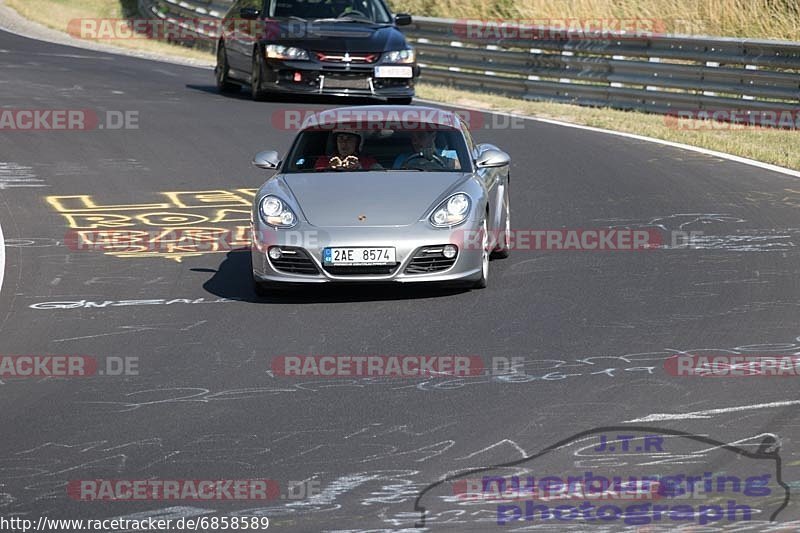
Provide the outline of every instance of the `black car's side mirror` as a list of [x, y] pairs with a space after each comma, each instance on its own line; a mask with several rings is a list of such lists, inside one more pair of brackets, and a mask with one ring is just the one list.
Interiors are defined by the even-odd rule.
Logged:
[[248, 7], [244, 8], [241, 8], [239, 14], [242, 19], [253, 20], [259, 17], [260, 12], [257, 8]]
[[412, 18], [410, 14], [401, 14], [395, 14], [395, 26], [404, 26], [412, 24]]

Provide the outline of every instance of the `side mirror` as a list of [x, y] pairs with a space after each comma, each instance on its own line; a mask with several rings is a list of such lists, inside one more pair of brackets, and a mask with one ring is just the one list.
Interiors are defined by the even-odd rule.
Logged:
[[401, 13], [395, 15], [395, 26], [404, 26], [412, 24], [412, 18], [410, 14]]
[[510, 164], [510, 156], [506, 153], [495, 148], [490, 148], [481, 152], [475, 162], [478, 168], [493, 168], [506, 166]]
[[239, 14], [240, 14], [240, 18], [249, 20], [253, 20], [259, 18], [260, 11], [256, 8], [248, 7], [244, 7], [246, 8], [241, 8]]
[[262, 151], [256, 154], [252, 162], [253, 166], [263, 169], [270, 170], [277, 169], [281, 162], [279, 155], [276, 151]]

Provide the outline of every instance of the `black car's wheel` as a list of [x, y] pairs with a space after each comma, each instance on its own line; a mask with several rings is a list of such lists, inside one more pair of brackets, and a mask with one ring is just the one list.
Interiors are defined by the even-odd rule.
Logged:
[[412, 97], [400, 97], [398, 98], [387, 98], [387, 103], [391, 105], [408, 105], [412, 103]]
[[262, 87], [263, 71], [263, 59], [261, 54], [257, 48], [254, 52], [252, 62], [251, 85], [251, 96], [254, 101], [262, 101], [266, 100], [266, 94]]
[[495, 248], [492, 254], [492, 258], [506, 258], [510, 255], [511, 239], [510, 206], [509, 195], [509, 187], [506, 183], [503, 196], [503, 207], [504, 215], [502, 230]]
[[489, 271], [490, 249], [488, 230], [486, 219], [483, 220], [481, 231], [482, 234], [481, 239], [481, 276], [473, 285], [473, 289], [481, 289], [487, 287]]
[[223, 93], [230, 93], [239, 91], [242, 88], [237, 84], [231, 81], [228, 76], [228, 72], [229, 68], [227, 60], [227, 55], [224, 44], [221, 41], [217, 50], [217, 58], [215, 72], [216, 85], [218, 90]]

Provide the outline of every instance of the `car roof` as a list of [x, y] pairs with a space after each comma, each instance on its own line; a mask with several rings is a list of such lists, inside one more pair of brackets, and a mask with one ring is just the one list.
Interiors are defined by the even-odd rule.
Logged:
[[354, 106], [334, 108], [307, 115], [304, 119], [300, 130], [316, 129], [322, 126], [330, 126], [338, 124], [369, 123], [384, 121], [395, 123], [424, 123], [436, 126], [460, 129], [462, 122], [458, 114], [444, 109], [425, 106], [393, 105], [372, 105], [370, 106]]

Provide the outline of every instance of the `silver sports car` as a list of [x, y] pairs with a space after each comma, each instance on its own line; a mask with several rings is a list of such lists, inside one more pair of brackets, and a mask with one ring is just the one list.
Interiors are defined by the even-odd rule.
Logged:
[[510, 243], [509, 156], [491, 144], [474, 144], [466, 124], [456, 113], [434, 108], [411, 106], [364, 106], [334, 109], [307, 115], [285, 159], [273, 151], [258, 152], [252, 164], [260, 168], [278, 171], [257, 190], [252, 211], [252, 269], [256, 294], [266, 295], [271, 288], [314, 283], [437, 282], [477, 288], [486, 287], [490, 257], [507, 257]]

